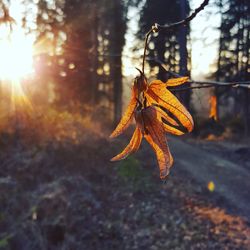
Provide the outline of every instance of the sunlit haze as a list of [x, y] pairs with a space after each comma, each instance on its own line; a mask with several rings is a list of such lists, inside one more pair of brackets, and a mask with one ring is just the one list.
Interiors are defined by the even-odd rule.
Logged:
[[[218, 52], [218, 46], [219, 32], [218, 28], [220, 24], [220, 15], [216, 14], [216, 8], [213, 0], [212, 0], [208, 6], [192, 20], [191, 24], [191, 56], [192, 68], [191, 72], [193, 77], [197, 79], [198, 78], [202, 78], [211, 74], [214, 70]], [[198, 7], [201, 2], [200, 0], [192, 0], [190, 5], [192, 10]]]
[[9, 33], [6, 26], [0, 27], [1, 40], [0, 41], [0, 79], [14, 80], [19, 79], [28, 75], [33, 72], [32, 64], [33, 64], [32, 56], [33, 58], [33, 53], [32, 40], [25, 36], [24, 31], [20, 28], [14, 25], [12, 33]]
[[12, 23], [12, 30], [8, 24], [1, 23], [0, 28], [0, 79], [5, 80], [13, 80], [13, 82], [17, 82], [23, 78], [29, 76], [33, 71], [33, 49], [34, 35], [29, 34], [25, 34], [25, 31], [22, 27], [22, 22], [24, 7], [22, 1], [16, 0], [10, 1], [9, 9], [11, 17], [13, 17], [16, 23]]

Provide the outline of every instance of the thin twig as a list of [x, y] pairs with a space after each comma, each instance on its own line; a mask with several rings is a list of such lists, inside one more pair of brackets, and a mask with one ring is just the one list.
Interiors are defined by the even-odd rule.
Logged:
[[153, 28], [151, 28], [151, 30], [146, 34], [145, 39], [144, 50], [143, 57], [142, 70], [143, 76], [144, 74], [145, 60], [147, 48], [148, 46], [148, 40], [150, 36], [154, 31], [153, 32]]
[[176, 28], [180, 26], [187, 25], [190, 21], [196, 17], [198, 13], [204, 9], [209, 2], [209, 0], [204, 0], [200, 6], [194, 10], [194, 12], [189, 16], [185, 19], [181, 21], [167, 25], [160, 25], [156, 23], [152, 28], [155, 31], [153, 32], [158, 32], [163, 29], [171, 29]]
[[195, 84], [202, 84], [199, 86], [193, 86], [184, 88], [174, 89], [170, 90], [173, 92], [186, 91], [184, 90], [197, 89], [207, 88], [218, 87], [224, 87], [241, 88], [245, 88], [250, 90], [250, 82], [242, 82], [242, 85], [239, 81], [239, 83], [229, 82], [230, 83], [219, 82], [206, 82], [194, 81], [190, 80], [192, 81], [188, 81], [188, 83]]
[[215, 83], [204, 82], [188, 81], [188, 83], [199, 84], [203, 84], [199, 86], [194, 86], [183, 88], [175, 89], [171, 89], [172, 92], [178, 92], [187, 90], [196, 89], [210, 88], [214, 88], [219, 86], [224, 87], [241, 88], [246, 88], [250, 90], [250, 82], [247, 84], [245, 81], [244, 84], [234, 83], [226, 83], [214, 82]]
[[243, 86], [248, 87], [249, 84], [250, 86], [250, 81], [234, 82], [226, 82], [210, 81], [193, 81], [193, 83], [202, 84], [208, 84], [225, 87], [229, 87], [227, 86], [234, 87]]
[[[231, 82], [227, 82], [209, 81], [199, 81], [191, 80], [187, 82], [191, 84], [199, 84], [204, 86], [199, 86], [183, 88], [179, 89], [173, 89], [173, 91], [180, 91], [192, 89], [197, 89], [213, 87], [226, 87], [241, 88], [245, 88], [250, 89], [250, 81]], [[173, 76], [178, 78], [179, 77], [184, 77], [174, 72], [169, 70], [166, 64], [161, 61], [157, 58], [150, 58], [147, 60], [152, 61], [153, 61], [160, 65], [165, 71], [169, 73]]]
[[208, 6], [209, 0], [204, 0], [200, 6], [189, 16], [185, 19], [181, 21], [167, 25], [162, 25], [155, 23], [152, 27], [147, 33], [145, 37], [144, 51], [143, 55], [142, 70], [143, 75], [144, 75], [145, 61], [147, 48], [148, 46], [148, 42], [149, 38], [152, 33], [158, 32], [164, 29], [164, 30], [176, 28], [180, 26], [187, 25], [190, 21], [196, 17], [198, 13], [204, 9], [207, 4]]
[[216, 87], [213, 85], [201, 85], [203, 86], [198, 86], [190, 87], [175, 89], [171, 89], [171, 92], [177, 92], [193, 89], [195, 89], [208, 88]]

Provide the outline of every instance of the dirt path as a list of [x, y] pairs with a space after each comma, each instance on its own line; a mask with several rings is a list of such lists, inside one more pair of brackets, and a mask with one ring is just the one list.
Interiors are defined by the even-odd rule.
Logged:
[[250, 201], [249, 197], [250, 185], [250, 172], [242, 166], [235, 163], [229, 160], [229, 155], [224, 157], [206, 150], [200, 147], [175, 138], [170, 138], [169, 144], [175, 160], [175, 165], [190, 173], [201, 186], [207, 186], [208, 181], [213, 181], [215, 185], [215, 193], [217, 193], [223, 197], [236, 208], [236, 212], [240, 215], [242, 215], [250, 219]]

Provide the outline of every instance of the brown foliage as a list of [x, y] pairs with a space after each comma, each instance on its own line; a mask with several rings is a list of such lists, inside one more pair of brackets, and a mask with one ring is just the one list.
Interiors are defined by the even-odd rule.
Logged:
[[141, 142], [143, 136], [154, 150], [158, 161], [160, 172], [160, 178], [165, 179], [169, 173], [169, 170], [173, 164], [173, 158], [170, 152], [164, 132], [176, 135], [181, 135], [187, 132], [191, 132], [194, 124], [192, 117], [186, 109], [172, 93], [166, 88], [180, 85], [186, 82], [189, 78], [185, 77], [171, 79], [164, 83], [159, 80], [156, 80], [148, 84], [144, 76], [142, 74], [140, 77], [135, 79], [132, 91], [132, 96], [129, 104], [120, 122], [110, 137], [113, 138], [124, 132], [132, 121], [134, 115], [136, 123], [136, 128], [131, 140], [125, 149], [119, 154], [111, 159], [113, 161], [124, 159], [130, 154], [137, 151]]
[[217, 100], [216, 95], [215, 97], [214, 95], [210, 97], [210, 111], [209, 118], [213, 118], [216, 122], [218, 120], [217, 111]]

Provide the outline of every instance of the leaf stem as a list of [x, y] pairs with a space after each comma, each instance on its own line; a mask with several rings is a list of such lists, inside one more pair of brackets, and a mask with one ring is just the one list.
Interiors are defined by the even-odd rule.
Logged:
[[153, 28], [150, 28], [152, 29], [148, 31], [145, 37], [144, 50], [143, 56], [142, 69], [143, 76], [145, 76], [144, 72], [145, 64], [146, 53], [148, 45], [148, 41], [151, 34], [152, 32], [153, 34]]

